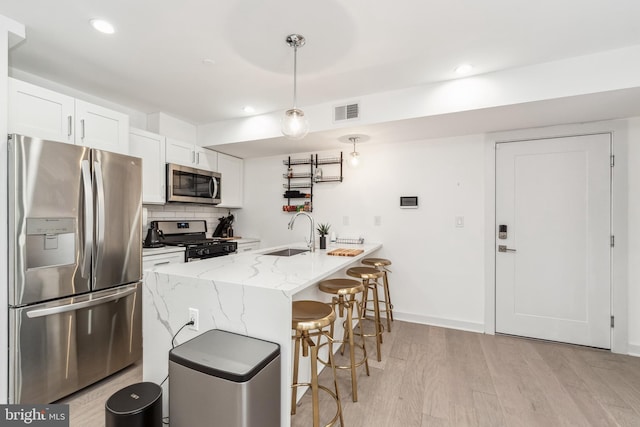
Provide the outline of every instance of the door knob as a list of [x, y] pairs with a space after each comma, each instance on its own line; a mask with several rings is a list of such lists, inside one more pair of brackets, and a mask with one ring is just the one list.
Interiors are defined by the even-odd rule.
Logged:
[[499, 245], [498, 248], [498, 252], [516, 252], [516, 249], [507, 248], [507, 246], [505, 245]]

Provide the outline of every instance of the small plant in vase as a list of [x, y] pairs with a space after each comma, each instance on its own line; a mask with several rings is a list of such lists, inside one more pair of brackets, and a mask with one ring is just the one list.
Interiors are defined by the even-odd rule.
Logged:
[[325, 237], [329, 234], [330, 224], [319, 224], [317, 228], [317, 230], [320, 236], [320, 249], [326, 249], [327, 237]]

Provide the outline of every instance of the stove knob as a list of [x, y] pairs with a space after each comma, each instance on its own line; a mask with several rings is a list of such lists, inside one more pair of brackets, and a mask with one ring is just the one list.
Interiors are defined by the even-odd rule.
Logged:
[[204, 249], [200, 249], [195, 252], [198, 254], [196, 255], [201, 256], [205, 254], [205, 250]]

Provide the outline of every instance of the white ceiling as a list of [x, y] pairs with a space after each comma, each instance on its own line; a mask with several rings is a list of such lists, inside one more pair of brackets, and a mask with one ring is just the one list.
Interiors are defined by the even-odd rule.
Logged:
[[[146, 113], [161, 111], [197, 125], [246, 116], [241, 107], [252, 104], [258, 114], [290, 108], [292, 100], [293, 50], [285, 44], [286, 34], [301, 33], [308, 41], [298, 54], [298, 106], [311, 105], [455, 78], [454, 67], [463, 62], [473, 63], [478, 74], [640, 44], [640, 2], [636, 0], [438, 0], [350, 1], [219, 0], [3, 0], [0, 13], [26, 25], [28, 39], [10, 51], [9, 66]], [[491, 111], [465, 113], [469, 131], [487, 131], [486, 117]], [[109, 36], [96, 33], [89, 25], [90, 18], [106, 18], [114, 24], [118, 33]], [[390, 133], [410, 128], [411, 120], [384, 129]], [[513, 128], [530, 120], [516, 117], [513, 126], [503, 120], [499, 126]], [[213, 65], [202, 64], [205, 58], [215, 61]], [[447, 117], [438, 127], [447, 126]], [[375, 126], [365, 131], [377, 132]]]

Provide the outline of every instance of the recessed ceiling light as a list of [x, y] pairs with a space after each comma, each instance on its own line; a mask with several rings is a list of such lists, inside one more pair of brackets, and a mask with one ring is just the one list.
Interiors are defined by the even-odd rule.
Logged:
[[467, 74], [471, 72], [473, 70], [473, 66], [470, 64], [462, 64], [455, 68], [455, 70], [456, 74], [461, 75]]
[[205, 65], [213, 65], [215, 64], [215, 60], [207, 58], [206, 58], [202, 60], [202, 64]]
[[94, 29], [102, 33], [107, 34], [111, 34], [115, 33], [115, 29], [113, 25], [109, 22], [105, 20], [101, 19], [91, 19], [90, 22]]
[[241, 109], [246, 113], [254, 113], [255, 111], [254, 107], [250, 106], [245, 106]]

